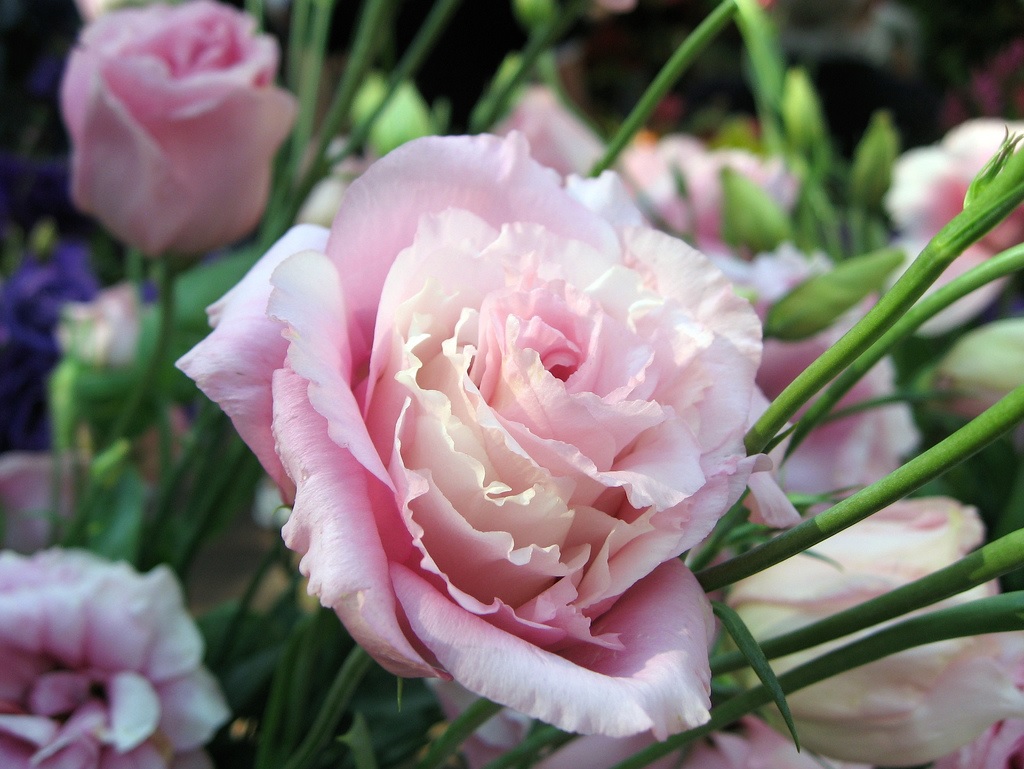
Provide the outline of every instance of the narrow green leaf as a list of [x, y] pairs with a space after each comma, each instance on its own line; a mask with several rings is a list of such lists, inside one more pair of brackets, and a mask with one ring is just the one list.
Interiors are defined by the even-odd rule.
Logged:
[[713, 610], [766, 689], [770, 693], [790, 732], [797, 750], [800, 751], [800, 742], [792, 715], [780, 684], [763, 651], [739, 615], [731, 608], [721, 602], [711, 601]]
[[348, 732], [340, 738], [341, 742], [347, 745], [351, 751], [356, 769], [377, 769], [378, 765], [373, 750], [371, 733], [365, 718], [362, 714], [357, 712], [354, 717], [352, 726]]

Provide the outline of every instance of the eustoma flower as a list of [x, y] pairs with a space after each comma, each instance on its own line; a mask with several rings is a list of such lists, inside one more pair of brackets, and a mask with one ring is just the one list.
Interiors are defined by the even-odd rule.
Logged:
[[112, 11], [85, 28], [70, 59], [61, 89], [61, 108], [72, 142], [72, 195], [79, 208], [96, 216], [112, 233], [151, 256], [170, 251], [193, 254], [228, 244], [250, 231], [262, 214], [268, 196], [272, 157], [290, 129], [295, 115], [295, 98], [273, 84], [278, 62], [278, 46], [269, 35], [255, 35], [255, 20], [221, 3], [199, 0], [174, 7], [163, 5]]
[[29, 558], [9, 552], [0, 553], [0, 764], [6, 769], [89, 767], [97, 769], [153, 768], [198, 769], [212, 766], [201, 747], [230, 715], [213, 677], [202, 666], [203, 640], [184, 606], [178, 584], [170, 570], [161, 566], [143, 576], [124, 564], [111, 563], [83, 551], [48, 550]]
[[210, 313], [217, 328], [178, 364], [224, 409], [295, 506], [283, 533], [320, 600], [335, 610], [355, 638], [384, 666], [397, 674], [453, 678], [475, 693], [570, 730], [620, 736], [649, 730], [661, 737], [707, 720], [709, 606], [696, 580], [676, 557], [703, 539], [762, 463], [742, 450], [761, 346], [757, 316], [706, 258], [681, 242], [646, 226], [613, 175], [562, 186], [559, 175], [532, 160], [522, 136], [424, 138], [405, 145], [370, 167], [348, 190], [330, 232], [308, 225], [288, 233]]

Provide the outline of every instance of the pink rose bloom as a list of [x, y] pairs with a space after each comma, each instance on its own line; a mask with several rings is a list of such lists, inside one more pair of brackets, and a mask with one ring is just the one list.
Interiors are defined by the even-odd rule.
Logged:
[[58, 510], [53, 499], [53, 492], [56, 470], [51, 452], [8, 451], [0, 454], [0, 516], [2, 520], [2, 547], [24, 553], [32, 552], [49, 545], [53, 526], [53, 516], [58, 515], [66, 516], [70, 511], [70, 465], [63, 470], [61, 479], [67, 493]]
[[732, 248], [724, 242], [721, 231], [722, 190], [720, 177], [723, 169], [728, 168], [756, 183], [785, 210], [790, 210], [795, 202], [798, 189], [798, 181], [785, 167], [781, 158], [763, 158], [741, 149], [708, 150], [701, 141], [691, 136], [678, 134], [663, 137], [655, 143], [648, 141], [634, 142], [623, 154], [620, 163], [621, 169], [641, 208], [649, 212], [653, 218], [673, 231], [686, 237], [700, 249], [713, 256], [732, 253]]
[[[903, 403], [894, 403], [860, 411], [819, 425], [782, 464], [785, 446], [773, 452], [782, 488], [792, 492], [819, 494], [870, 484], [898, 468], [917, 444], [919, 436], [910, 407]], [[721, 256], [716, 262], [751, 300], [763, 318], [771, 305], [809, 277], [827, 270], [829, 261], [822, 255], [806, 256], [790, 245], [784, 245], [772, 253], [760, 254], [750, 262]], [[757, 383], [767, 398], [774, 399], [809, 365], [840, 338], [864, 309], [853, 311], [830, 328], [805, 340], [793, 341], [766, 339]], [[859, 381], [837, 404], [836, 409], [843, 409], [895, 393], [895, 370], [890, 358], [884, 358]]]
[[[973, 740], [996, 721], [1024, 717], [1024, 693], [1019, 690], [1004, 659], [1006, 644], [1014, 642], [1009, 634], [959, 638], [910, 649], [838, 675], [786, 696], [803, 746], [841, 759], [890, 766], [912, 766], [929, 762]], [[735, 584], [727, 597], [757, 639], [773, 637], [798, 628], [875, 597], [953, 563], [981, 544], [984, 535], [977, 511], [950, 498], [936, 497], [900, 501], [815, 546], [813, 555], [801, 554]], [[780, 674], [852, 639], [848, 637], [771, 662]], [[963, 604], [997, 591], [991, 582], [943, 601], [939, 606]]]
[[714, 732], [707, 742], [698, 742], [678, 769], [820, 769], [824, 768], [841, 769], [869, 769], [868, 765], [834, 761], [813, 755], [805, 749], [798, 752], [790, 736], [781, 734], [758, 718], [745, 717], [737, 730]]
[[[971, 182], [999, 148], [1008, 131], [1012, 134], [1024, 133], [1024, 124], [986, 118], [969, 121], [951, 130], [939, 144], [912, 149], [902, 155], [894, 166], [892, 183], [885, 199], [885, 205], [898, 231], [898, 241], [906, 250], [911, 261], [940, 229], [962, 211], [964, 199]], [[1020, 207], [1005, 220], [970, 248], [945, 271], [935, 285], [940, 286], [997, 253], [1024, 240], [1024, 207]], [[1005, 281], [996, 281], [977, 290], [938, 315], [921, 329], [925, 335], [943, 333], [974, 318], [997, 297]]]
[[507, 135], [513, 131], [520, 131], [528, 141], [534, 159], [564, 175], [574, 174], [587, 175], [592, 167], [604, 154], [604, 146], [600, 138], [578, 117], [565, 106], [551, 89], [543, 86], [532, 86], [526, 90], [509, 115], [493, 132], [499, 135]]
[[562, 187], [559, 175], [532, 160], [526, 142], [517, 135], [418, 139], [373, 164], [348, 190], [330, 232], [308, 226], [290, 231], [210, 313], [216, 330], [178, 364], [231, 416], [240, 433], [295, 504], [283, 534], [322, 603], [334, 609], [355, 638], [388, 670], [401, 675], [452, 678], [474, 692], [567, 730], [621, 737], [649, 730], [660, 738], [707, 720], [709, 606], [695, 579], [676, 557], [705, 537], [765, 458], [745, 457], [743, 442], [761, 344], [757, 317], [708, 259], [676, 239], [646, 227], [612, 174]]
[[172, 769], [196, 769], [213, 766], [201, 748], [230, 715], [215, 680], [201, 665], [203, 650], [202, 638], [184, 607], [180, 588], [170, 569], [161, 566], [142, 576], [125, 564], [107, 562], [87, 552], [52, 550], [25, 557], [9, 552], [0, 553], [0, 764], [7, 769], [62, 769], [69, 767]]
[[72, 196], [78, 208], [97, 217], [115, 235], [151, 256], [170, 251], [195, 254], [228, 244], [252, 230], [267, 204], [272, 157], [291, 127], [296, 109], [294, 97], [273, 85], [279, 52], [273, 37], [256, 34], [253, 18], [213, 0], [197, 0], [177, 6], [160, 5], [110, 12], [84, 29], [69, 59], [61, 90], [62, 113], [72, 140]]

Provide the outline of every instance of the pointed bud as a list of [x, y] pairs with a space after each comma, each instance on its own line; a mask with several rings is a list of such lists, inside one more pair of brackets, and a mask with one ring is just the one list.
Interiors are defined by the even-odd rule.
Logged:
[[950, 410], [968, 417], [975, 417], [1019, 385], [1024, 384], [1024, 318], [1013, 318], [993, 322], [975, 329], [962, 336], [939, 363], [935, 373], [935, 385], [940, 389], [952, 391], [955, 397], [945, 402]]
[[732, 246], [746, 248], [755, 253], [771, 251], [791, 237], [791, 225], [788, 215], [769, 195], [754, 182], [730, 168], [726, 167], [721, 170], [722, 202], [721, 229], [723, 240]]
[[891, 115], [885, 111], [879, 111], [874, 114], [864, 135], [854, 151], [850, 182], [850, 198], [852, 202], [868, 210], [880, 209], [885, 193], [889, 190], [892, 178], [892, 170], [900, 149], [899, 135], [892, 123]]
[[512, 7], [517, 20], [527, 31], [549, 24], [555, 20], [558, 9], [553, 0], [513, 0]]
[[781, 108], [783, 124], [790, 148], [807, 159], [813, 167], [823, 160], [828, 148], [828, 133], [820, 101], [809, 77], [803, 68], [792, 68], [786, 74], [783, 89]]
[[985, 189], [989, 188], [1006, 166], [1015, 153], [1020, 142], [1023, 137], [1017, 134], [1010, 134], [1007, 129], [1006, 136], [994, 156], [983, 166], [969, 186], [964, 201], [964, 208], [971, 204]]
[[881, 290], [889, 276], [905, 259], [904, 253], [897, 249], [884, 249], [840, 262], [830, 272], [812, 277], [795, 287], [770, 309], [765, 320], [765, 335], [784, 340], [796, 340], [809, 337], [829, 327], [843, 314], [854, 307], [870, 294]]
[[[414, 86], [409, 81], [399, 85], [395, 93], [371, 128], [368, 141], [375, 153], [384, 155], [408, 141], [435, 133], [430, 108]], [[386, 79], [377, 73], [366, 78], [353, 103], [353, 116], [357, 122], [369, 117], [384, 99], [388, 89]]]

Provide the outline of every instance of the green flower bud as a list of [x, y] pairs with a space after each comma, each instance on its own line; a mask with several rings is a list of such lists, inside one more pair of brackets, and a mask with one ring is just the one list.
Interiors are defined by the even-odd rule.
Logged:
[[56, 367], [51, 374], [48, 384], [49, 394], [49, 404], [52, 427], [52, 438], [54, 449], [63, 450], [74, 448], [76, 431], [79, 420], [78, 402], [76, 390], [76, 384], [83, 364], [72, 358], [65, 358]]
[[806, 158], [814, 167], [824, 159], [828, 149], [828, 133], [820, 101], [809, 77], [803, 68], [792, 68], [786, 74], [783, 89], [781, 107], [782, 121], [790, 148]]
[[868, 295], [881, 289], [890, 275], [905, 259], [904, 253], [897, 249], [883, 249], [841, 262], [830, 272], [812, 277], [794, 288], [770, 309], [765, 320], [765, 336], [786, 340], [796, 340], [809, 337], [829, 327], [843, 314], [858, 304]]
[[773, 250], [791, 237], [792, 228], [788, 215], [770, 196], [755, 183], [738, 172], [726, 167], [721, 170], [722, 200], [721, 231], [723, 240], [733, 246], [747, 248], [756, 253]]
[[513, 0], [512, 5], [515, 16], [519, 23], [528, 30], [534, 29], [550, 23], [556, 18], [558, 9], [556, 3], [551, 0]]
[[1011, 157], [1015, 154], [1018, 145], [1023, 137], [1019, 135], [1011, 135], [1007, 130], [1007, 134], [996, 153], [980, 170], [971, 183], [965, 196], [964, 204], [965, 208], [979, 196], [985, 189], [989, 187], [1006, 166]]
[[[396, 92], [373, 124], [369, 134], [369, 144], [377, 154], [383, 155], [410, 140], [435, 133], [430, 108], [414, 86], [406, 82], [399, 85]], [[366, 119], [377, 109], [387, 93], [387, 80], [379, 74], [374, 74], [366, 78], [353, 103], [353, 116], [357, 122]]]
[[956, 397], [947, 402], [950, 409], [969, 418], [978, 415], [1012, 390], [1024, 383], [1024, 318], [1013, 318], [993, 322], [972, 330], [960, 338], [938, 364], [935, 373], [935, 387], [953, 391]]
[[889, 112], [879, 111], [873, 115], [869, 126], [854, 152], [850, 183], [850, 200], [868, 210], [874, 210], [880, 208], [883, 198], [891, 183], [893, 165], [899, 153], [900, 145], [898, 133], [894, 127]]

